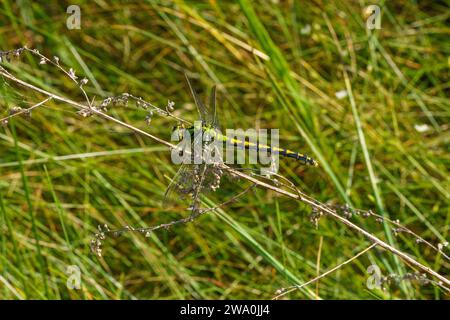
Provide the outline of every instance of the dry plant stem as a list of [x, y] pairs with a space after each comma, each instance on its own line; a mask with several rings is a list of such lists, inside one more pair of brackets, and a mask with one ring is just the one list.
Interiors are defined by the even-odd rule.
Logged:
[[[290, 192], [261, 181], [244, 173], [229, 167], [221, 163], [220, 167], [230, 173], [254, 183], [259, 186], [276, 192], [289, 198], [301, 201], [313, 207], [318, 209], [346, 225], [350, 228], [360, 233], [374, 243], [396, 255], [406, 262], [418, 268], [439, 280], [438, 284], [448, 291], [450, 286], [450, 281], [446, 278], [430, 268], [424, 265], [392, 246], [353, 223], [347, 219], [342, 217], [335, 211], [323, 205], [319, 205], [314, 201], [303, 196], [303, 195]], [[0, 75], [26, 87], [53, 98], [54, 99], [71, 105], [81, 110], [88, 110], [107, 120], [111, 121], [129, 129], [137, 133], [152, 139], [172, 149], [176, 148], [176, 146], [147, 132], [126, 123], [106, 114], [99, 110], [84, 105], [67, 98], [56, 95], [16, 78], [4, 69], [0, 67]], [[448, 287], [444, 286], [445, 283]]]
[[193, 221], [199, 217], [207, 213], [223, 207], [235, 201], [241, 197], [253, 188], [256, 184], [252, 184], [252, 185], [248, 187], [243, 191], [237, 194], [226, 201], [214, 207], [202, 210], [198, 210], [192, 214], [188, 217], [181, 219], [172, 221], [168, 223], [162, 224], [157, 225], [152, 227], [138, 228], [133, 228], [128, 226], [120, 229], [112, 230], [103, 233], [108, 234], [118, 234], [131, 231], [135, 232], [148, 233], [162, 228], [167, 229], [175, 225], [188, 223]]
[[[310, 205], [311, 206], [316, 208], [333, 217], [350, 228], [360, 233], [374, 243], [398, 256], [405, 261], [418, 268], [435, 277], [448, 286], [450, 286], [450, 280], [444, 277], [430, 268], [424, 265], [392, 246], [383, 241], [345, 218], [340, 216], [337, 212], [323, 205], [320, 205], [310, 199], [307, 198], [300, 194], [295, 194], [260, 181], [252, 177], [227, 167], [229, 171], [236, 175], [248, 180], [264, 188], [270, 189], [290, 198], [299, 200]], [[446, 286], [441, 285], [444, 289], [449, 290]]]
[[90, 108], [92, 105], [86, 92], [80, 84], [76, 79], [77, 79], [74, 74], [72, 75], [66, 71], [63, 67], [60, 66], [59, 62], [59, 58], [55, 62], [52, 60], [41, 54], [39, 51], [30, 49], [26, 47], [23, 47], [24, 50], [29, 52], [34, 55], [36, 55], [41, 58], [41, 62], [42, 60], [48, 63], [49, 63], [57, 68], [62, 72], [76, 84], [77, 84], [82, 93], [85, 98], [88, 104]]
[[27, 113], [36, 108], [44, 104], [48, 101], [52, 99], [52, 97], [49, 97], [44, 100], [28, 108], [24, 109], [20, 111], [10, 115], [4, 118], [0, 119], [0, 123], [3, 123], [13, 117], [22, 114]]
[[[323, 236], [320, 236], [319, 242], [319, 246], [318, 251], [316, 263], [316, 274], [319, 275], [320, 275], [320, 264], [322, 251], [323, 241]], [[316, 296], [316, 300], [319, 296], [319, 281], [317, 281], [316, 284], [315, 292]]]
[[34, 90], [54, 99], [55, 100], [69, 104], [80, 110], [86, 110], [96, 114], [101, 117], [110, 121], [114, 122], [131, 130], [137, 133], [141, 134], [150, 138], [160, 143], [165, 145], [170, 148], [175, 148], [176, 146], [164, 140], [150, 134], [140, 129], [136, 128], [105, 113], [101, 111], [94, 108], [91, 108], [82, 104], [67, 98], [54, 94], [23, 81], [17, 78], [5, 71], [0, 66], [0, 75], [33, 90]]
[[383, 219], [395, 226], [399, 228], [401, 232], [407, 233], [411, 235], [421, 242], [425, 243], [428, 246], [443, 256], [445, 259], [450, 260], [450, 257], [441, 250], [434, 245], [417, 234], [411, 230], [405, 227], [401, 224], [398, 222], [388, 218], [382, 216], [375, 213], [371, 213], [371, 215], [380, 219]]
[[[137, 97], [131, 94], [127, 94], [129, 95], [127, 96], [138, 103], [140, 103], [148, 107], [150, 107], [154, 109], [161, 109], [148, 102], [143, 100], [141, 97]], [[186, 125], [191, 125], [191, 122], [185, 120], [181, 118], [176, 116], [166, 109], [165, 111], [164, 109], [164, 115], [172, 118], [176, 120], [181, 123], [188, 124]]]
[[[411, 235], [417, 239], [421, 243], [423, 243], [428, 246], [439, 254], [445, 259], [450, 260], [450, 257], [447, 255], [440, 249], [424, 239], [409, 229], [404, 226], [400, 223], [392, 220], [370, 211], [366, 211], [358, 209], [353, 209], [358, 214], [368, 214], [378, 219], [384, 220], [398, 228], [395, 232], [402, 232], [407, 233]], [[278, 181], [277, 185], [281, 185], [284, 187], [289, 189], [294, 192], [301, 197], [304, 197], [314, 202], [318, 205], [327, 206], [323, 204], [303, 193], [296, 188], [295, 184], [286, 178], [278, 174], [273, 173], [274, 176], [284, 181], [282, 182]]]
[[274, 297], [273, 300], [279, 299], [281, 297], [291, 292], [302, 288], [328, 275], [349, 263], [373, 248], [378, 245], [374, 242], [373, 244], [363, 250], [351, 258], [336, 266], [322, 274], [306, 282], [301, 285], [292, 286], [290, 287], [281, 289], [283, 292]]

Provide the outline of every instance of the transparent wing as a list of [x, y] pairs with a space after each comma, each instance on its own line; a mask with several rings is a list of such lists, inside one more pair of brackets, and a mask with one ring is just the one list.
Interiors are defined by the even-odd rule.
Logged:
[[216, 85], [214, 85], [211, 90], [210, 101], [210, 106], [212, 118], [212, 124], [214, 128], [218, 128], [220, 127], [217, 116], [216, 103]]
[[163, 202], [165, 205], [175, 201], [183, 197], [185, 194], [184, 190], [188, 189], [188, 181], [192, 181], [193, 177], [192, 166], [185, 164], [183, 164], [172, 179], [165, 192], [164, 196], [164, 200]]
[[193, 165], [185, 164], [179, 169], [166, 190], [163, 203], [165, 207], [170, 207], [177, 203], [189, 203], [190, 210], [194, 213], [200, 209], [200, 201], [201, 195], [215, 190], [219, 187], [221, 178], [223, 173], [218, 167], [210, 164], [203, 164]]
[[193, 97], [199, 113], [201, 120], [207, 124], [211, 124], [213, 121], [213, 115], [209, 109], [205, 106], [194, 89], [192, 84], [189, 78], [185, 72], [185, 77], [187, 81], [190, 91]]
[[208, 168], [207, 164], [197, 165], [194, 180], [195, 178], [195, 182], [192, 195], [192, 201], [190, 209], [191, 209], [193, 213], [197, 212], [200, 207], [200, 195], [202, 191], [203, 184], [205, 180], [206, 175]]

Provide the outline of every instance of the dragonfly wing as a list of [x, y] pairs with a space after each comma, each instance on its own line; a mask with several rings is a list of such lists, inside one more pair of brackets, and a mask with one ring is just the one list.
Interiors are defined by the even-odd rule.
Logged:
[[203, 164], [195, 165], [183, 164], [173, 178], [166, 190], [164, 196], [164, 204], [168, 206], [173, 203], [185, 202], [187, 197], [193, 203], [189, 204], [195, 209], [192, 210], [198, 210], [201, 192], [208, 191], [208, 185], [210, 178], [209, 165]]
[[185, 77], [189, 87], [191, 93], [194, 99], [196, 105], [198, 109], [201, 120], [206, 122], [210, 119], [207, 119], [210, 117], [210, 113], [205, 105], [203, 104], [198, 95], [194, 89], [192, 83], [186, 73], [185, 76]]
[[210, 101], [210, 106], [212, 119], [211, 120], [213, 127], [219, 127], [218, 123], [216, 105], [216, 85], [214, 85], [211, 90]]
[[198, 210], [200, 206], [199, 202], [200, 193], [201, 193], [207, 167], [204, 163], [203, 165], [200, 165], [196, 166], [196, 170], [194, 178], [195, 182], [193, 186], [192, 200], [191, 209], [194, 214]]
[[189, 176], [193, 176], [192, 172], [191, 174], [192, 167], [186, 164], [183, 164], [172, 179], [164, 194], [164, 203], [171, 202], [175, 196], [181, 197], [182, 195], [180, 193], [183, 189], [187, 189], [189, 187], [185, 184], [189, 181]]

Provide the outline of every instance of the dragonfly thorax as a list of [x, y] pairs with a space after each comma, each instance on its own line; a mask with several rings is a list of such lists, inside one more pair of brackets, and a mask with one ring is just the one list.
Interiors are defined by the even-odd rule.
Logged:
[[173, 131], [172, 132], [177, 136], [179, 141], [183, 139], [187, 135], [192, 139], [201, 131], [204, 136], [215, 137], [217, 134], [217, 130], [214, 126], [203, 123], [202, 122], [202, 126], [194, 126], [196, 125], [187, 126], [184, 124], [180, 124], [173, 127]]

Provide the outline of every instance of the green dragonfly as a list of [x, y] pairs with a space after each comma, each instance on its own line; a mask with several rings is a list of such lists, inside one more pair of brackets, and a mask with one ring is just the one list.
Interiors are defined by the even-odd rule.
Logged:
[[[182, 198], [188, 196], [192, 198], [191, 210], [196, 212], [199, 208], [199, 197], [202, 192], [214, 191], [219, 187], [223, 171], [219, 165], [223, 163], [221, 159], [221, 151], [214, 142], [225, 143], [238, 148], [249, 149], [253, 149], [258, 152], [263, 151], [270, 154], [276, 154], [299, 161], [303, 164], [313, 166], [318, 166], [317, 162], [309, 156], [283, 148], [273, 147], [263, 144], [228, 137], [221, 133], [219, 122], [217, 118], [216, 101], [216, 86], [212, 86], [209, 106], [205, 106], [194, 89], [189, 77], [185, 74], [186, 80], [200, 116], [201, 129], [193, 125], [187, 126], [183, 124], [174, 127], [174, 133], [177, 132], [180, 139], [187, 138], [189, 144], [193, 144], [202, 143], [201, 147], [210, 149], [206, 154], [219, 154], [218, 161], [196, 161], [194, 153], [189, 154], [190, 159], [189, 163], [183, 163], [169, 185], [164, 195], [166, 200], [172, 194], [176, 194]], [[209, 138], [204, 139], [205, 136]]]

